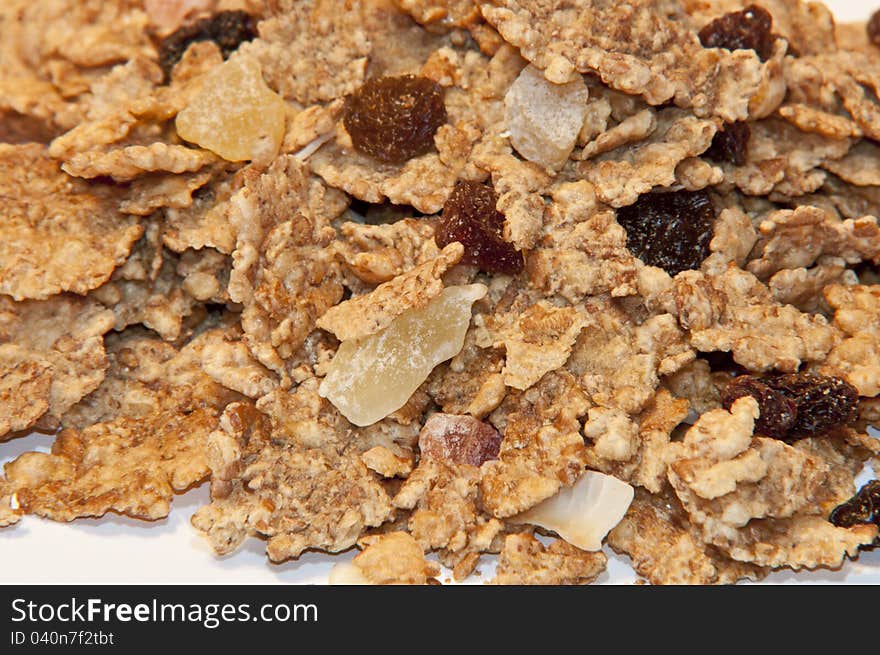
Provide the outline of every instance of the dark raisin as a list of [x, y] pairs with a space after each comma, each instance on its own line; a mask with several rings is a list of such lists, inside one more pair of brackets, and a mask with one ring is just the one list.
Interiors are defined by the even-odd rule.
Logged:
[[721, 395], [721, 400], [723, 407], [729, 410], [735, 400], [744, 396], [752, 396], [758, 403], [760, 414], [755, 425], [755, 432], [776, 439], [785, 439], [797, 419], [797, 403], [780, 392], [773, 389], [757, 378], [747, 375], [740, 375], [735, 378], [726, 386]]
[[724, 129], [716, 133], [710, 146], [703, 156], [708, 159], [717, 162], [728, 162], [742, 167], [746, 162], [747, 148], [751, 133], [749, 125], [743, 121], [725, 125]]
[[880, 9], [872, 14], [866, 25], [867, 34], [869, 42], [874, 45], [880, 46]]
[[[857, 525], [870, 524], [880, 525], [880, 480], [873, 480], [864, 485], [852, 498], [833, 509], [829, 516], [829, 521], [836, 526], [844, 528], [849, 528]], [[875, 540], [874, 547], [880, 544], [880, 540]]]
[[445, 203], [441, 218], [435, 232], [435, 241], [440, 248], [456, 241], [461, 242], [465, 250], [462, 262], [475, 265], [485, 272], [515, 274], [521, 271], [524, 264], [523, 255], [501, 237], [505, 216], [496, 209], [497, 195], [491, 186], [473, 182], [459, 181]]
[[793, 439], [814, 436], [834, 428], [843, 426], [853, 421], [858, 415], [859, 394], [855, 387], [841, 378], [801, 373], [764, 378], [763, 382], [797, 403], [797, 417], [792, 425], [788, 438]]
[[170, 77], [172, 69], [181, 58], [190, 44], [200, 41], [213, 41], [218, 45], [224, 59], [237, 49], [242, 42], [253, 40], [257, 36], [256, 21], [248, 12], [237, 10], [233, 11], [224, 11], [181, 27], [163, 40], [159, 48], [159, 63], [165, 74], [166, 82]]
[[354, 148], [359, 152], [387, 163], [401, 163], [430, 151], [434, 148], [434, 136], [438, 128], [447, 122], [447, 118], [442, 87], [428, 78], [410, 75], [393, 77], [374, 78], [367, 81], [354, 93], [346, 99], [343, 119], [344, 125], [351, 137]]
[[773, 45], [777, 37], [771, 33], [772, 27], [772, 15], [760, 6], [750, 5], [741, 11], [728, 13], [711, 22], [700, 30], [699, 37], [703, 46], [709, 48], [725, 48], [729, 50], [746, 49], [753, 49], [762, 61], [766, 61], [772, 54]]
[[696, 269], [708, 255], [715, 217], [715, 209], [708, 194], [704, 191], [679, 191], [671, 193], [650, 193], [640, 196], [635, 204], [617, 210], [617, 221], [627, 231], [627, 248], [648, 265], [662, 267], [670, 276], [689, 269]]

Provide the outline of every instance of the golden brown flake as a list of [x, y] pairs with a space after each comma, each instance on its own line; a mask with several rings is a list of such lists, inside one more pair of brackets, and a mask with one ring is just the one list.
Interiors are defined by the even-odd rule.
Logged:
[[426, 561], [422, 549], [413, 537], [405, 532], [390, 532], [383, 534], [364, 537], [358, 543], [364, 550], [354, 558], [353, 563], [373, 584], [393, 584], [424, 585], [437, 576], [441, 570], [436, 563]]
[[652, 495], [637, 491], [636, 496], [624, 518], [608, 535], [608, 543], [615, 552], [623, 553], [629, 556], [636, 571], [654, 585], [677, 584], [732, 584], [741, 579], [759, 579], [767, 573], [756, 566], [737, 562], [726, 557], [711, 545], [703, 544], [689, 527], [686, 515], [674, 497], [668, 498], [666, 494]]
[[[391, 515], [390, 500], [374, 476], [363, 464], [355, 452], [307, 446], [279, 425], [280, 434], [275, 437], [268, 417], [256, 411], [251, 405], [236, 403], [229, 406], [221, 419], [220, 428], [209, 436], [209, 462], [212, 473], [212, 503], [193, 515], [193, 525], [206, 534], [217, 552], [223, 554], [234, 551], [249, 534], [268, 536], [267, 553], [272, 562], [298, 557], [307, 547], [337, 552], [353, 546], [365, 528], [379, 525]], [[312, 417], [316, 429], [333, 432], [338, 428], [321, 417]]]
[[615, 89], [643, 97], [651, 104], [657, 105], [673, 100], [680, 106], [689, 107], [700, 117], [718, 116], [730, 122], [747, 118], [751, 98], [757, 94], [761, 79], [761, 64], [754, 52], [702, 48], [694, 29], [688, 28], [686, 16], [680, 15], [674, 21], [664, 12], [660, 0], [640, 0], [624, 6], [582, 0], [572, 3], [550, 0], [526, 3], [519, 0], [496, 0], [482, 7], [483, 15], [500, 33], [506, 41], [521, 49], [523, 56], [544, 71], [550, 81], [560, 83], [568, 82], [575, 73], [594, 73]]
[[332, 307], [318, 319], [317, 326], [334, 333], [340, 341], [356, 339], [374, 334], [389, 326], [393, 320], [408, 310], [423, 307], [443, 291], [442, 276], [461, 259], [464, 250], [460, 243], [454, 242], [444, 248], [437, 257], [406, 272], [380, 285], [370, 293], [353, 298]]
[[500, 555], [493, 584], [514, 585], [538, 585], [587, 584], [594, 581], [606, 568], [607, 558], [603, 552], [585, 552], [560, 539], [554, 540], [546, 547], [532, 535], [528, 533], [506, 535]]
[[546, 376], [536, 385], [525, 391], [509, 393], [500, 407], [490, 418], [504, 435], [498, 459], [485, 463], [481, 485], [484, 505], [487, 511], [497, 518], [508, 517], [521, 512], [552, 496], [564, 485], [573, 485], [583, 471], [586, 453], [578, 419], [585, 415], [590, 403], [572, 375], [557, 371]]
[[0, 356], [3, 362], [3, 388], [0, 407], [0, 437], [11, 430], [22, 430], [31, 426], [42, 417], [41, 425], [48, 429], [56, 428], [62, 415], [82, 398], [97, 388], [102, 381], [108, 364], [102, 336], [113, 327], [113, 316], [96, 302], [63, 294], [45, 301], [28, 301], [16, 303], [0, 295]]
[[121, 215], [116, 211], [118, 192], [105, 185], [88, 185], [64, 175], [39, 144], [16, 146], [0, 144], [0, 192], [3, 220], [0, 226], [0, 292], [16, 299], [44, 299], [63, 290], [83, 294], [99, 286], [109, 278], [114, 268], [123, 262], [142, 231], [137, 219]]
[[328, 222], [345, 207], [334, 208], [332, 197], [319, 181], [309, 177], [302, 164], [292, 156], [282, 156], [264, 173], [248, 170], [243, 188], [230, 200], [232, 207], [230, 221], [237, 235], [229, 286], [231, 300], [243, 304], [242, 325], [247, 345], [256, 358], [265, 366], [283, 375], [285, 362], [303, 343], [319, 317], [342, 298], [339, 267], [329, 247], [335, 234]]

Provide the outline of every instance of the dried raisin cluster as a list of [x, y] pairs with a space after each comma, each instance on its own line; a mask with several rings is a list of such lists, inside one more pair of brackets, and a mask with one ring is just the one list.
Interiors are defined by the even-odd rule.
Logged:
[[756, 424], [756, 431], [766, 436], [789, 441], [819, 435], [831, 429], [843, 426], [854, 420], [858, 413], [858, 391], [850, 384], [841, 378], [802, 373], [798, 373], [757, 379], [751, 376], [738, 376], [722, 392], [722, 405], [729, 409], [735, 399], [748, 395], [754, 397], [759, 404], [760, 416]]
[[703, 156], [708, 159], [717, 162], [724, 162], [742, 166], [746, 163], [747, 147], [752, 132], [746, 122], [737, 122], [726, 125], [716, 133], [710, 146]]
[[[839, 527], [848, 528], [864, 524], [874, 524], [880, 526], [880, 480], [873, 480], [864, 485], [852, 498], [835, 508], [829, 516], [829, 521]], [[880, 540], [875, 540], [873, 548], [880, 544]]]
[[170, 77], [172, 69], [181, 58], [188, 47], [194, 42], [211, 40], [216, 43], [225, 59], [244, 42], [257, 38], [256, 19], [245, 11], [237, 10], [233, 11], [224, 11], [181, 27], [161, 41], [159, 52], [159, 62], [167, 81]]
[[679, 191], [671, 193], [650, 193], [640, 196], [635, 204], [617, 210], [617, 221], [627, 231], [627, 246], [634, 255], [649, 265], [661, 267], [672, 276], [684, 270], [696, 269], [708, 255], [715, 217], [715, 209], [708, 194], [704, 191]]
[[430, 151], [434, 148], [434, 134], [448, 120], [441, 86], [428, 78], [411, 75], [370, 79], [346, 99], [343, 121], [356, 151], [387, 163], [401, 163]]
[[435, 241], [440, 248], [456, 241], [461, 242], [466, 250], [461, 262], [475, 265], [485, 272], [515, 274], [521, 271], [524, 265], [523, 254], [503, 239], [502, 233], [505, 217], [496, 209], [497, 195], [491, 186], [473, 182], [459, 181], [444, 206], [441, 218], [435, 233]]
[[703, 46], [709, 48], [723, 48], [731, 50], [744, 49], [754, 50], [762, 61], [766, 61], [772, 54], [773, 46], [777, 37], [772, 32], [772, 16], [768, 11], [756, 5], [750, 5], [743, 10], [726, 14], [711, 22], [700, 30], [699, 37]]

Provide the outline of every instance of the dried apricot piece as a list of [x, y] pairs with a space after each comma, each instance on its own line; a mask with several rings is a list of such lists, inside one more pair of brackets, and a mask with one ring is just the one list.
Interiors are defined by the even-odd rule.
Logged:
[[185, 140], [210, 150], [228, 161], [244, 161], [248, 160], [269, 161], [278, 150], [285, 131], [285, 102], [265, 84], [258, 64], [252, 59], [239, 56], [230, 59], [209, 73], [201, 90], [178, 115], [175, 123], [178, 134]]
[[746, 49], [754, 50], [762, 61], [766, 61], [772, 54], [773, 45], [777, 37], [771, 33], [772, 27], [772, 16], [768, 11], [756, 5], [751, 5], [742, 10], [726, 14], [711, 22], [702, 28], [699, 33], [699, 38], [703, 46], [709, 48], [724, 48], [729, 50]]
[[617, 222], [627, 231], [627, 248], [646, 264], [662, 268], [671, 275], [690, 269], [697, 269], [709, 253], [709, 243], [712, 239], [715, 216], [715, 209], [707, 192], [702, 191], [654, 192], [643, 195], [632, 205], [617, 210]]
[[245, 11], [235, 10], [233, 11], [223, 11], [188, 25], [184, 25], [163, 39], [159, 47], [159, 64], [165, 74], [166, 82], [170, 77], [172, 69], [181, 58], [188, 47], [194, 42], [211, 40], [216, 43], [225, 59], [244, 42], [257, 37], [256, 20]]
[[442, 87], [431, 79], [413, 75], [403, 75], [369, 79], [346, 99], [343, 117], [343, 123], [351, 138], [354, 149], [361, 153], [387, 163], [401, 163], [430, 151], [434, 148], [434, 134], [447, 120]]
[[455, 241], [461, 242], [465, 249], [462, 263], [475, 265], [485, 272], [515, 274], [521, 271], [524, 263], [523, 255], [502, 237], [505, 216], [495, 208], [499, 197], [491, 186], [473, 182], [459, 181], [445, 203], [440, 221], [436, 228], [435, 239], [438, 246], [442, 248]]

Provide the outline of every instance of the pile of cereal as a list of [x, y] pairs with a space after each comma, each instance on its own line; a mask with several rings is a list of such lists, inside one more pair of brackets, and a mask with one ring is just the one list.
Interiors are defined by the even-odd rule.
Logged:
[[868, 431], [880, 423], [880, 66], [880, 22], [837, 26], [822, 4], [790, 0], [491, 0], [4, 0], [0, 16], [0, 442], [37, 430], [56, 433], [51, 453], [29, 452], [6, 464], [0, 480], [0, 527], [30, 514], [62, 521], [114, 512], [152, 521], [168, 515], [175, 494], [210, 481], [211, 501], [191, 521], [221, 555], [259, 537], [275, 563], [312, 551], [362, 550], [331, 576], [332, 582], [435, 583], [442, 562], [459, 581], [473, 574], [483, 554], [499, 555], [495, 583], [590, 583], [606, 568], [603, 545], [629, 557], [638, 574], [651, 583], [726, 583], [763, 577], [776, 568], [836, 567], [879, 543], [880, 483], [855, 484], [865, 465], [879, 465], [880, 441]]

